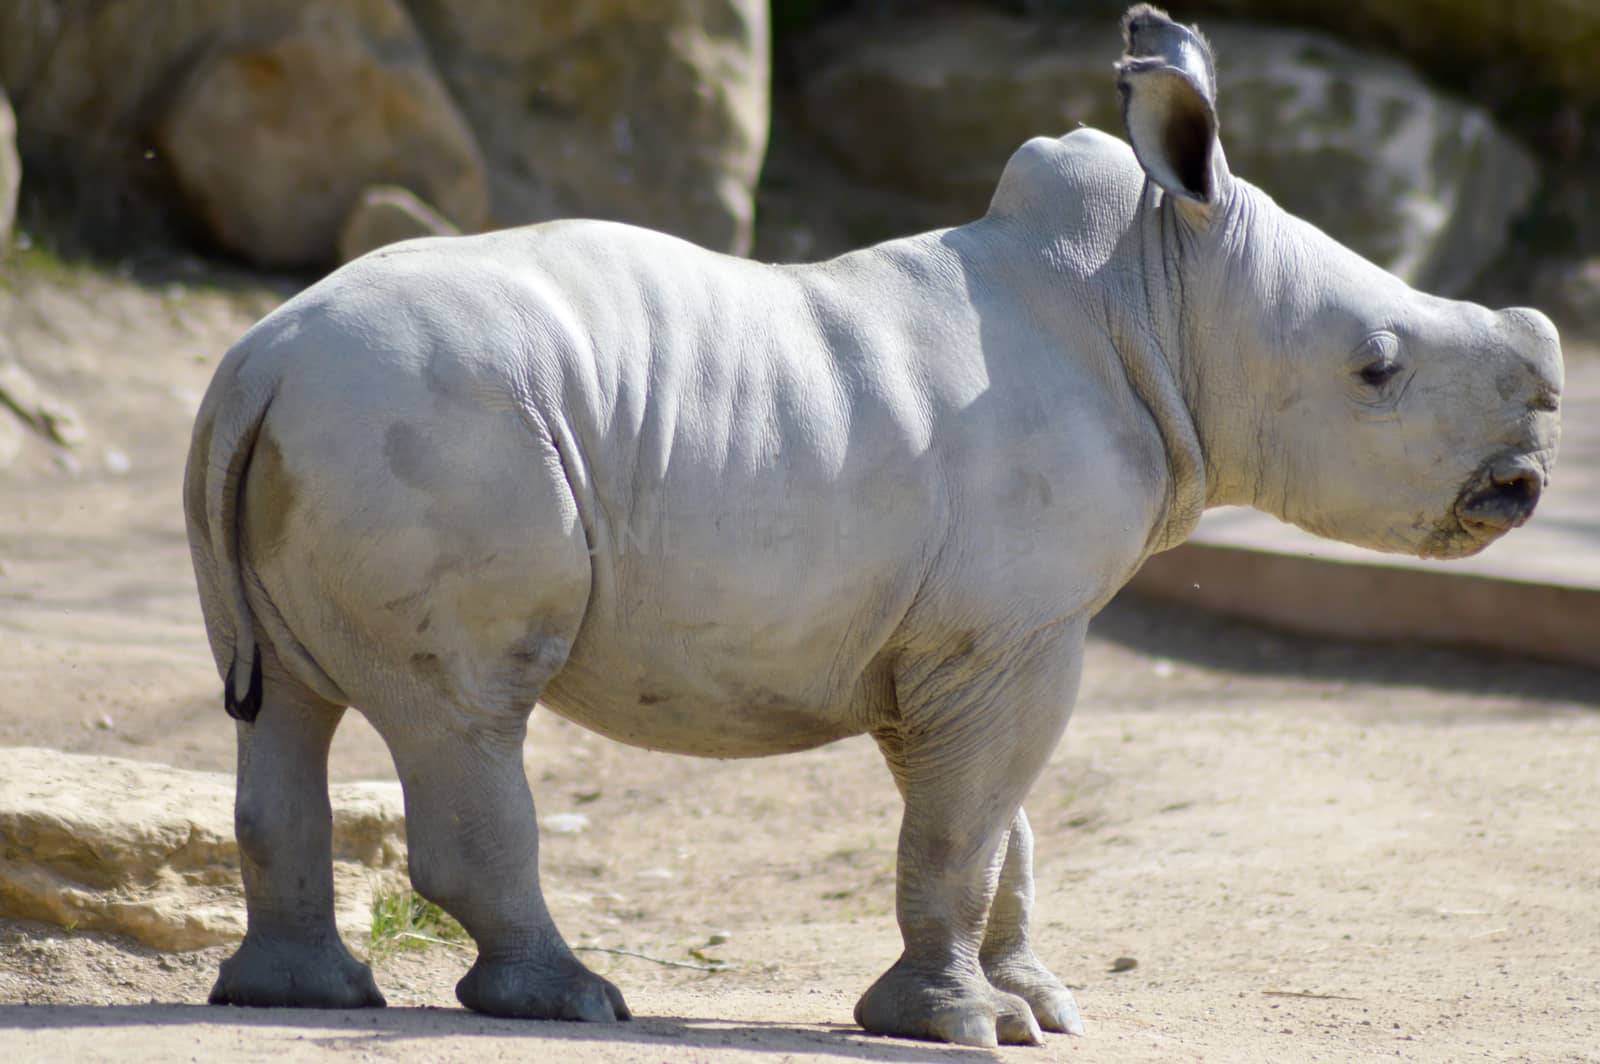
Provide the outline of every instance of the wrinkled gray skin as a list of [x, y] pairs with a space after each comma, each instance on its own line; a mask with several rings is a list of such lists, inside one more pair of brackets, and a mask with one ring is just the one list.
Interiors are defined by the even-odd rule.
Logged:
[[480, 955], [457, 989], [464, 1005], [500, 1016], [627, 1019], [620, 992], [577, 961], [552, 923], [538, 887], [536, 818], [521, 760], [526, 718], [536, 700], [585, 727], [646, 748], [725, 758], [784, 753], [867, 732], [878, 741], [905, 801], [896, 899], [905, 952], [859, 1001], [857, 1021], [874, 1032], [975, 1044], [1040, 1041], [1040, 1030], [1082, 1031], [1073, 997], [1030, 948], [1031, 834], [1020, 804], [1065, 727], [1078, 682], [1086, 623], [1152, 552], [1181, 542], [1205, 505], [1251, 504], [1326, 536], [1436, 558], [1469, 555], [1529, 515], [1554, 455], [1561, 370], [1556, 332], [1537, 311], [1492, 311], [1415, 292], [1231, 177], [1216, 139], [1209, 52], [1188, 31], [1143, 8], [1131, 14], [1120, 78], [1133, 147], [1090, 129], [1025, 144], [1009, 163], [987, 216], [967, 226], [892, 242], [814, 266], [774, 267], [724, 257], [648, 231], [585, 221], [402, 245], [362, 258], [285, 304], [246, 335], [224, 360], [199, 412], [185, 488], [190, 537], [210, 639], [240, 722], [237, 818], [250, 931], [217, 980], [213, 1002], [354, 1007], [384, 1000], [334, 931], [326, 776], [328, 744], [346, 706], [358, 706], [389, 744], [405, 789], [412, 882], [471, 932]]

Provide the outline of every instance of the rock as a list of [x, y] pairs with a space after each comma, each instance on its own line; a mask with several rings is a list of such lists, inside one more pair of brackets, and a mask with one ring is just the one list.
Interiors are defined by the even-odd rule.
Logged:
[[68, 405], [46, 393], [22, 366], [0, 354], [0, 411], [8, 411], [26, 425], [61, 446], [72, 447], [81, 445], [87, 437], [80, 418]]
[[339, 231], [338, 252], [340, 262], [348, 262], [382, 246], [418, 237], [459, 235], [459, 230], [407, 189], [397, 186], [376, 186], [363, 191]]
[[434, 71], [401, 0], [253, 0], [249, 5], [130, 0], [101, 4], [41, 2], [0, 5], [0, 80], [17, 102], [23, 158], [49, 177], [39, 188], [102, 229], [149, 227], [145, 216], [171, 214], [175, 185], [216, 242], [262, 265], [333, 261], [338, 227], [362, 188], [382, 182], [406, 184], [466, 229], [482, 225], [487, 207], [486, 181], [475, 143]]
[[[1351, 42], [1401, 56], [1440, 82], [1473, 93], [1509, 110], [1551, 114], [1553, 97], [1562, 97], [1584, 108], [1600, 101], [1600, 69], [1593, 60], [1600, 48], [1600, 5], [1579, 0], [1348, 0], [1333, 5], [1323, 0], [1193, 0], [1183, 5], [1182, 17], [1209, 27], [1213, 16], [1221, 15], [1324, 30]], [[1049, 5], [1074, 4], [1081, 0], [1045, 0]]]
[[294, 26], [267, 42], [222, 49], [187, 80], [156, 129], [156, 140], [186, 200], [220, 244], [261, 266], [288, 267], [325, 263], [336, 257], [335, 236], [365, 187], [382, 182], [410, 188], [462, 229], [478, 229], [488, 219], [487, 180], [475, 141], [437, 77], [404, 12], [395, 3], [372, 2], [307, 4]]
[[1460, 294], [1505, 249], [1513, 222], [1528, 207], [1541, 178], [1531, 154], [1497, 128], [1486, 111], [1434, 92], [1403, 64], [1353, 50], [1315, 34], [1220, 26], [1209, 33], [1216, 48], [1237, 58], [1218, 63], [1219, 90], [1229, 101], [1227, 133], [1231, 165], [1269, 191], [1288, 208], [1419, 287], [1447, 296]]
[[[126, 934], [158, 949], [185, 950], [234, 941], [244, 933], [245, 917], [237, 848], [232, 831], [233, 779], [230, 775], [186, 771], [155, 764], [37, 749], [0, 749], [0, 915], [41, 920], [65, 926]], [[367, 935], [375, 870], [387, 872], [404, 868], [403, 807], [398, 783], [373, 782], [335, 785], [332, 790], [336, 893], [340, 901], [339, 928], [358, 941]]]
[[768, 20], [766, 0], [582, 0], [478, 0], [470, 5], [444, 0], [410, 0], [410, 7], [447, 82], [471, 124], [489, 162], [494, 224], [510, 225], [575, 215], [611, 218], [652, 226], [721, 250], [742, 253], [750, 244], [753, 194], [768, 131]]
[[19, 420], [0, 410], [0, 472], [6, 469], [21, 455], [25, 439], [25, 432]]
[[[1224, 135], [1232, 169], [1267, 190], [1286, 207], [1417, 285], [1447, 294], [1461, 292], [1505, 246], [1511, 222], [1530, 200], [1540, 176], [1529, 154], [1496, 129], [1485, 112], [1434, 93], [1406, 68], [1315, 35], [1211, 21], [1205, 27], [1218, 55], [1218, 82], [1228, 118]], [[913, 190], [947, 207], [949, 224], [981, 214], [1010, 151], [1032, 135], [1062, 133], [1082, 123], [1121, 133], [1120, 104], [1105, 57], [1120, 50], [1114, 26], [1055, 20], [1035, 22], [967, 10], [891, 24], [837, 23], [818, 34], [819, 62], [800, 90], [803, 122], [848, 170], [871, 183]]]
[[540, 827], [549, 834], [556, 835], [580, 834], [590, 826], [589, 816], [580, 812], [554, 813], [540, 818]]
[[21, 180], [21, 164], [16, 147], [16, 123], [14, 111], [5, 92], [0, 88], [0, 256], [8, 251], [11, 246], [19, 188]]
[[1529, 302], [1550, 314], [1564, 333], [1591, 339], [1600, 337], [1600, 258], [1577, 259], [1557, 259], [1541, 263], [1534, 269], [1529, 286]]
[[464, 231], [494, 224], [517, 224], [579, 213], [650, 224], [724, 250], [744, 250], [750, 239], [753, 190], [765, 143], [769, 71], [767, 0], [483, 0], [469, 4], [430, 0], [253, 0], [249, 5], [122, 0], [109, 4], [41, 2], [0, 5], [0, 80], [23, 105], [24, 156], [39, 159], [74, 211], [123, 227], [156, 212], [142, 208], [170, 183], [219, 244], [263, 266], [332, 262], [338, 230], [364, 187], [402, 184]]

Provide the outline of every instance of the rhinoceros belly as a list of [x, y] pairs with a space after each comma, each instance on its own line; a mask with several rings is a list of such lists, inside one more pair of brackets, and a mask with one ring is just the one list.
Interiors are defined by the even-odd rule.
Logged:
[[541, 702], [559, 715], [610, 738], [652, 750], [711, 757], [750, 757], [803, 750], [859, 733], [868, 714], [857, 691], [823, 697], [752, 663], [726, 660], [715, 675], [699, 673], [664, 660], [634, 659], [642, 668], [617, 672], [589, 659], [607, 660], [609, 656], [593, 648], [575, 656], [548, 689]]
[[683, 548], [619, 565], [601, 577], [568, 662], [546, 690], [543, 702], [557, 713], [611, 738], [656, 750], [717, 757], [755, 756], [806, 749], [862, 732], [883, 709], [890, 685], [881, 650], [904, 614], [914, 583], [892, 556], [869, 558], [868, 551], [824, 561], [812, 556], [826, 547], [759, 550], [725, 537], [701, 552]]

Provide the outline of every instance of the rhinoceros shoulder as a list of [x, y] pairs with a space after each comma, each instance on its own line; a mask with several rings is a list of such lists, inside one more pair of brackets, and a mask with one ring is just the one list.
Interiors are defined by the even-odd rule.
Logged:
[[1144, 177], [1133, 151], [1124, 141], [1086, 126], [1060, 137], [1032, 137], [1014, 152], [1004, 169], [988, 212], [989, 216], [1035, 217], [1068, 203], [1095, 204], [1114, 208], [1119, 217], [1132, 215]]

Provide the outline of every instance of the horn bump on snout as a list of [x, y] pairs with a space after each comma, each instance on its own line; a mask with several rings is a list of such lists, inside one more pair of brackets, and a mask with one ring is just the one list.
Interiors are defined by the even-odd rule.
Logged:
[[1532, 308], [1514, 307], [1497, 312], [1496, 317], [1503, 332], [1518, 351], [1534, 378], [1534, 387], [1530, 405], [1534, 410], [1552, 412], [1558, 409], [1564, 375], [1559, 334], [1553, 322], [1541, 312]]

